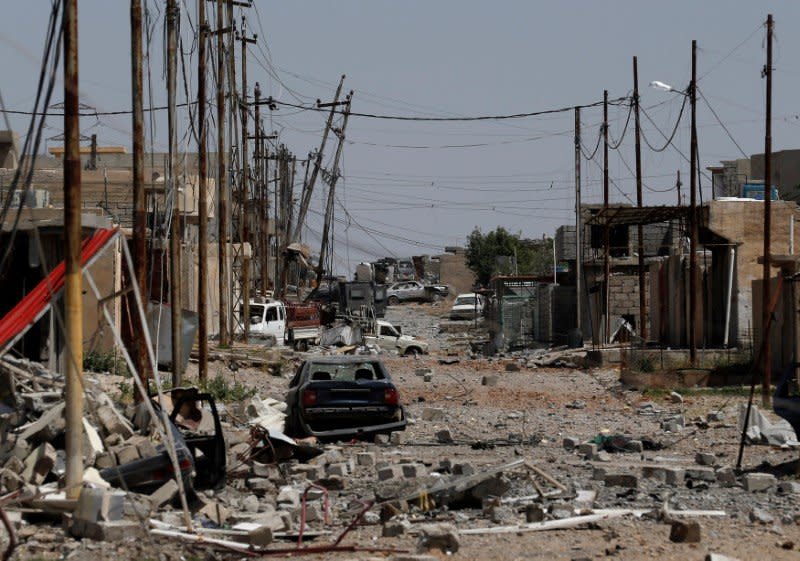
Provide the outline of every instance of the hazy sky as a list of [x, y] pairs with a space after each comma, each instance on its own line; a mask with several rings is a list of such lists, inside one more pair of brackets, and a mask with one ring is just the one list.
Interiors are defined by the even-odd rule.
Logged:
[[[260, 37], [249, 53], [249, 80], [281, 101], [304, 104], [331, 99], [340, 74], [346, 74], [345, 89], [354, 89], [353, 111], [394, 115], [465, 116], [521, 113], [596, 102], [608, 88], [610, 99], [627, 95], [632, 89], [631, 56], [638, 55], [642, 105], [662, 131], [672, 130], [683, 97], [646, 87], [654, 79], [684, 89], [690, 78], [690, 40], [698, 40], [699, 87], [745, 153], [763, 152], [764, 82], [759, 75], [765, 62], [764, 21], [771, 10], [775, 19], [775, 51], [773, 149], [798, 148], [800, 62], [790, 54], [800, 52], [800, 40], [793, 31], [800, 18], [800, 4], [794, 2], [696, 1], [540, 1], [283, 1], [256, 0], [256, 8], [247, 10], [249, 29]], [[507, 121], [423, 123], [351, 117], [338, 192], [349, 216], [338, 206], [334, 250], [340, 272], [359, 259], [389, 254], [397, 256], [439, 252], [442, 246], [462, 243], [473, 226], [488, 230], [500, 225], [526, 236], [552, 235], [558, 225], [574, 222], [573, 112]], [[81, 101], [104, 111], [130, 108], [129, 4], [126, 0], [79, 0]], [[8, 109], [31, 109], [50, 2], [43, 0], [8, 3], [0, 25], [2, 92]], [[279, 131], [281, 140], [301, 158], [318, 145], [325, 115], [285, 107], [268, 114], [268, 128]], [[674, 203], [676, 169], [688, 180], [688, 165], [674, 148], [656, 154], [643, 145], [646, 204]], [[742, 156], [701, 98], [698, 105], [699, 147], [702, 167]], [[631, 170], [634, 164], [633, 133], [629, 130], [618, 151], [611, 151], [612, 203], [636, 199]], [[162, 73], [163, 1], [146, 0], [152, 15], [151, 70], [154, 105], [165, 103], [165, 81]], [[130, 116], [82, 119], [85, 134], [97, 133], [101, 144], [130, 144]], [[190, 27], [196, 25], [196, 2], [181, 1], [185, 57], [192, 96], [195, 90], [196, 56]], [[584, 202], [601, 202], [602, 148], [593, 161], [584, 161]], [[594, 148], [603, 112], [598, 108], [583, 110], [583, 137], [587, 154]], [[319, 243], [323, 190], [319, 183], [307, 237], [313, 248]], [[627, 117], [626, 107], [610, 108], [610, 135], [616, 142]], [[689, 156], [688, 110], [673, 144]], [[165, 149], [166, 113], [156, 114], [156, 150]], [[643, 115], [644, 135], [657, 148], [665, 141]], [[51, 117], [46, 136], [60, 134], [63, 122]], [[28, 124], [24, 117], [12, 117], [12, 125], [21, 132]], [[704, 197], [710, 197], [709, 180], [703, 176]], [[187, 112], [182, 111], [182, 138], [188, 122]]]

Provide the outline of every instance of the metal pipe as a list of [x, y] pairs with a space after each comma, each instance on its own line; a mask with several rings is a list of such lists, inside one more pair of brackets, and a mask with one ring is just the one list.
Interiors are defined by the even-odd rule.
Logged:
[[735, 247], [731, 247], [729, 250], [729, 268], [728, 275], [727, 296], [725, 316], [725, 326], [723, 347], [727, 348], [729, 344], [729, 336], [731, 315], [733, 295], [733, 287], [735, 258]]
[[167, 78], [168, 100], [168, 134], [169, 138], [167, 175], [168, 181], [168, 193], [171, 193], [172, 213], [170, 223], [169, 244], [170, 278], [169, 285], [170, 315], [171, 321], [172, 381], [173, 387], [180, 387], [182, 378], [181, 300], [181, 213], [179, 202], [179, 193], [178, 180], [176, 176], [177, 138], [176, 93], [177, 67], [177, 21], [179, 14], [177, 0], [168, 0], [166, 10], [167, 34]]
[[83, 347], [81, 255], [81, 177], [79, 107], [78, 50], [78, 15], [77, 0], [65, 0], [63, 7], [64, 91], [64, 204], [65, 300], [67, 358], [66, 363], [66, 385], [65, 432], [66, 464], [65, 481], [67, 497], [72, 499], [79, 496], [83, 473], [82, 447], [83, 443], [83, 401], [82, 378]]

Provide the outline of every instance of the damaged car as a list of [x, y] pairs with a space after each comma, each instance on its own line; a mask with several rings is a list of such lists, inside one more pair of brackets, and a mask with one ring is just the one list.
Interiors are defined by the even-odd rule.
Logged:
[[309, 359], [303, 362], [290, 382], [286, 400], [287, 406], [286, 433], [295, 437], [313, 436], [323, 440], [336, 440], [357, 438], [370, 439], [376, 435], [405, 430], [406, 424], [405, 410], [400, 402], [399, 392], [384, 364], [378, 358], [362, 356], [330, 357], [324, 356]]

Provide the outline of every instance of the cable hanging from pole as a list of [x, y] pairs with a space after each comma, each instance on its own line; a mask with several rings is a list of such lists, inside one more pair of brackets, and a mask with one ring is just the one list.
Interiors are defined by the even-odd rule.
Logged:
[[[647, 138], [642, 128], [641, 136], [650, 149], [655, 152], [663, 152], [671, 145], [679, 127], [687, 102], [689, 96], [685, 95], [674, 127], [672, 132], [668, 137], [662, 133], [661, 134], [666, 138], [666, 142], [663, 147], [659, 148], [654, 147]], [[645, 107], [640, 107], [642, 113], [655, 128], [661, 132], [657, 125], [644, 108]]]
[[634, 107], [633, 101], [631, 101], [628, 112], [625, 124], [620, 138], [618, 142], [614, 143], [613, 141], [609, 143], [609, 148], [613, 150], [617, 150], [621, 145], [623, 141], [628, 128], [633, 110], [633, 105]]

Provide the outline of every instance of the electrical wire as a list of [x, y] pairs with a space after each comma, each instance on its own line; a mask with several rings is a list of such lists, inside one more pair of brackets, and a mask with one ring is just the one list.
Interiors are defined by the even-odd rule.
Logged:
[[726, 126], [722, 121], [714, 109], [710, 104], [708, 100], [701, 90], [698, 88], [696, 89], [717, 121], [723, 129], [728, 137], [734, 144], [745, 159], [748, 159], [749, 157], [735, 139], [729, 130]]
[[672, 132], [668, 137], [662, 132], [648, 113], [645, 108], [641, 107], [641, 112], [656, 129], [666, 140], [666, 142], [663, 147], [659, 148], [654, 147], [647, 138], [642, 129], [640, 135], [650, 149], [655, 152], [663, 152], [670, 146], [678, 130], [682, 117], [684, 111], [687, 104], [688, 95], [685, 95], [674, 127]]

